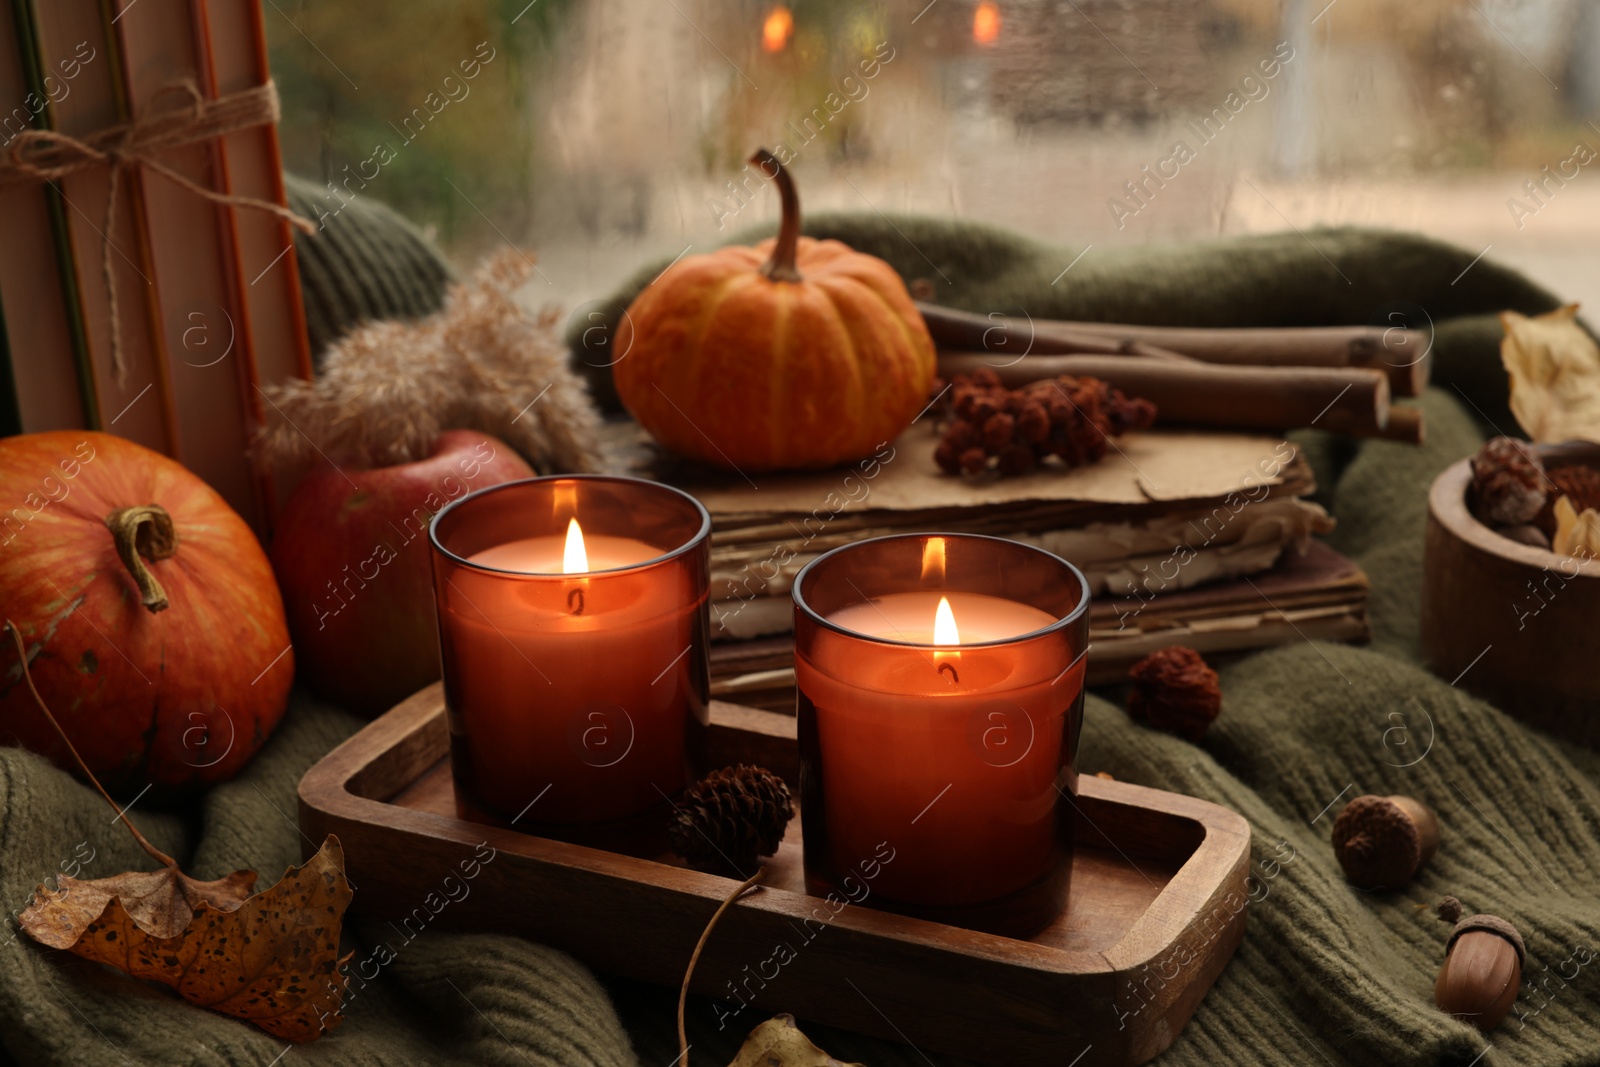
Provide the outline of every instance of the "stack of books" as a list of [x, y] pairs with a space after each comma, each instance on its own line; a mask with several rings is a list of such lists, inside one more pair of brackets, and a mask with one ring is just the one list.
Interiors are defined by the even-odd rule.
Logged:
[[1157, 648], [1181, 643], [1212, 657], [1308, 639], [1359, 641], [1367, 638], [1367, 579], [1359, 567], [1314, 538], [1334, 526], [1326, 511], [1306, 498], [1316, 489], [1309, 466], [1291, 443], [1271, 436], [1159, 430], [1120, 437], [1099, 464], [1071, 470], [1048, 466], [1015, 478], [976, 480], [942, 474], [931, 458], [938, 438], [921, 424], [849, 468], [802, 474], [716, 472], [675, 462], [651, 449], [631, 423], [612, 428], [613, 468], [664, 480], [697, 496], [712, 515], [712, 696], [775, 710], [793, 709], [791, 585], [799, 570], [823, 552], [853, 541], [900, 532], [970, 532], [1001, 536], [1046, 548], [1076, 564], [1091, 585], [1089, 682], [1096, 685], [1122, 679], [1130, 665]]
[[[83, 166], [48, 182], [22, 171], [0, 175], [0, 231], [6, 239], [0, 277], [0, 434], [74, 428], [117, 433], [176, 458], [218, 490], [264, 537], [276, 493], [269, 476], [250, 462], [247, 445], [263, 418], [261, 384], [312, 374], [290, 225], [271, 211], [215, 202], [155, 170], [157, 164], [214, 195], [286, 204], [276, 128], [257, 107], [215, 136], [181, 137], [113, 174], [106, 161]], [[267, 85], [269, 78], [260, 0], [210, 3], [168, 0], [0, 0], [0, 148], [47, 130], [104, 148], [129, 128], [188, 126], [207, 103]]]

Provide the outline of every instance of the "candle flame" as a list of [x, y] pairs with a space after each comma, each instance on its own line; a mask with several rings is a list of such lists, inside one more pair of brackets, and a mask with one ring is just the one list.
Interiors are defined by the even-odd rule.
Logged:
[[563, 558], [563, 573], [571, 574], [587, 572], [589, 567], [586, 549], [581, 528], [575, 517], [569, 520], [565, 543]]
[[958, 645], [960, 641], [959, 632], [947, 597], [941, 597], [935, 615], [933, 644], [938, 645]]
[[1000, 31], [1001, 20], [998, 4], [990, 0], [984, 0], [977, 7], [974, 13], [972, 32], [973, 40], [982, 46], [992, 44], [997, 38]]
[[924, 544], [922, 556], [921, 575], [924, 582], [942, 583], [945, 576], [946, 550], [945, 537], [930, 537]]
[[762, 43], [764, 50], [773, 53], [781, 52], [786, 46], [793, 32], [794, 24], [793, 16], [788, 7], [779, 3], [771, 9], [763, 22]]

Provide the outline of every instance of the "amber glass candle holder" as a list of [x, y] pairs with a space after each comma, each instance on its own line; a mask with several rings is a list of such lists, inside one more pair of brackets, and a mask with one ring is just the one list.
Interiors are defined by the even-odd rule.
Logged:
[[506, 483], [470, 494], [441, 510], [430, 527], [437, 610], [457, 806], [462, 817], [618, 851], [649, 855], [662, 850], [672, 800], [701, 767], [709, 690], [707, 657], [710, 517], [695, 499], [666, 485], [622, 477], [560, 476]]
[[866, 540], [831, 551], [802, 569], [793, 586], [804, 855], [808, 891], [968, 928], [1025, 938], [1049, 924], [1064, 908], [1069, 881], [1088, 617], [1088, 586], [1077, 568], [1046, 551], [1002, 539], [972, 535], [912, 534]]

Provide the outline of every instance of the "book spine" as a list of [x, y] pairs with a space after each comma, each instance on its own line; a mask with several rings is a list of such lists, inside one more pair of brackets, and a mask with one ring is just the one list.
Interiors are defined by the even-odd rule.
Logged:
[[5, 318], [4, 303], [0, 298], [0, 437], [11, 436], [23, 432], [20, 399], [15, 380]]
[[[236, 289], [228, 283], [231, 257], [221, 209], [172, 182], [147, 173], [143, 189], [154, 271], [152, 278], [170, 355], [184, 464], [209, 483], [259, 533], [265, 535], [265, 501], [248, 454], [248, 410], [244, 402]], [[114, 27], [122, 54], [125, 90], [135, 121], [156, 103], [155, 97], [181, 77], [199, 78], [197, 56], [201, 53], [189, 0], [120, 0]], [[159, 161], [201, 187], [216, 189], [215, 163], [208, 144], [175, 145], [160, 152]], [[185, 331], [212, 331], [216, 342], [202, 357], [184, 347]]]
[[[10, 354], [9, 383], [14, 394], [22, 432], [83, 427], [82, 405], [71, 353], [71, 340], [64, 295], [56, 282], [55, 254], [39, 183], [17, 182], [0, 184], [0, 232], [5, 236], [5, 254], [0, 256], [0, 288], [9, 312], [5, 322], [5, 342]], [[42, 109], [45, 100], [30, 91], [24, 75], [13, 0], [0, 0], [0, 148], [33, 129], [33, 113]]]
[[[160, 402], [157, 361], [153, 352], [149, 274], [138, 263], [136, 202], [130, 195], [127, 182], [137, 169], [98, 164], [64, 176], [58, 182], [70, 210], [68, 222], [83, 309], [83, 318], [104, 428], [160, 452], [170, 445], [170, 427]], [[92, 4], [41, 4], [35, 11], [41, 65], [53, 80], [53, 128], [69, 136], [83, 138], [112, 127], [127, 118], [119, 109], [113, 78], [116, 67], [107, 44], [106, 25]]]
[[[101, 429], [97, 387], [84, 324], [82, 299], [73, 256], [64, 200], [60, 189], [54, 182], [45, 182], [44, 190], [60, 285], [67, 314], [71, 353], [77, 378], [84, 426], [92, 430]], [[53, 129], [51, 97], [45, 82], [33, 0], [13, 0], [13, 17], [23, 73], [29, 90], [44, 105], [31, 116], [35, 129]]]
[[[256, 381], [261, 387], [311, 375], [311, 363], [292, 227], [281, 217], [261, 211], [238, 209], [233, 214], [241, 276], [249, 281], [243, 293], [256, 363]], [[218, 96], [254, 88], [269, 82], [260, 4], [198, 0], [202, 23], [214, 56], [207, 92]], [[228, 192], [287, 206], [275, 125], [264, 124], [233, 132], [220, 139]], [[264, 393], [252, 391], [256, 417], [264, 417]], [[275, 491], [292, 488], [287, 479], [273, 477]], [[282, 501], [270, 510], [274, 515]]]
[[[268, 472], [250, 457], [249, 446], [264, 421], [261, 385], [262, 380], [259, 317], [251, 295], [255, 282], [247, 283], [242, 270], [243, 247], [240, 228], [255, 220], [242, 220], [237, 206], [220, 204], [214, 206], [225, 256], [225, 281], [230, 290], [236, 315], [238, 341], [235, 367], [241, 406], [245, 414], [245, 445], [258, 502], [258, 533], [264, 542], [269, 542], [276, 498]], [[206, 0], [190, 0], [190, 14], [195, 50], [195, 67], [202, 93], [212, 100], [219, 96], [216, 49]], [[227, 142], [240, 135], [236, 133], [207, 144], [216, 189], [230, 195], [237, 193]]]
[[[156, 400], [164, 433], [163, 453], [183, 463], [170, 353], [161, 321], [157, 287], [152, 283], [155, 275], [144, 190], [144, 176], [139, 168], [130, 168], [123, 177], [124, 198], [118, 208], [125, 207], [122, 217], [128, 220], [134, 248], [135, 267], [142, 283], [139, 297], [145, 308], [143, 318]], [[99, 0], [100, 39], [105, 49], [108, 78], [117, 123], [127, 123], [133, 112], [126, 93], [125, 63], [114, 24], [119, 15], [116, 0]]]

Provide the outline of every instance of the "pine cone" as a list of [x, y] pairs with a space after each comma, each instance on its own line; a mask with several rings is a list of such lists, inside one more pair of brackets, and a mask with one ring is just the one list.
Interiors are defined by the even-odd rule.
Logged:
[[1221, 695], [1217, 674], [1195, 650], [1179, 645], [1156, 650], [1129, 669], [1134, 688], [1128, 698], [1128, 714], [1136, 720], [1194, 742], [1199, 740], [1220, 711]]
[[1507, 437], [1497, 437], [1486, 442], [1471, 462], [1473, 477], [1469, 490], [1469, 507], [1479, 521], [1492, 526], [1513, 526], [1528, 523], [1538, 515], [1546, 502], [1547, 481], [1542, 462], [1529, 444]]
[[673, 850], [698, 869], [723, 872], [730, 866], [741, 872], [757, 863], [757, 857], [774, 855], [795, 812], [788, 787], [781, 778], [764, 768], [742, 764], [718, 770], [688, 789], [669, 828], [669, 842]]

